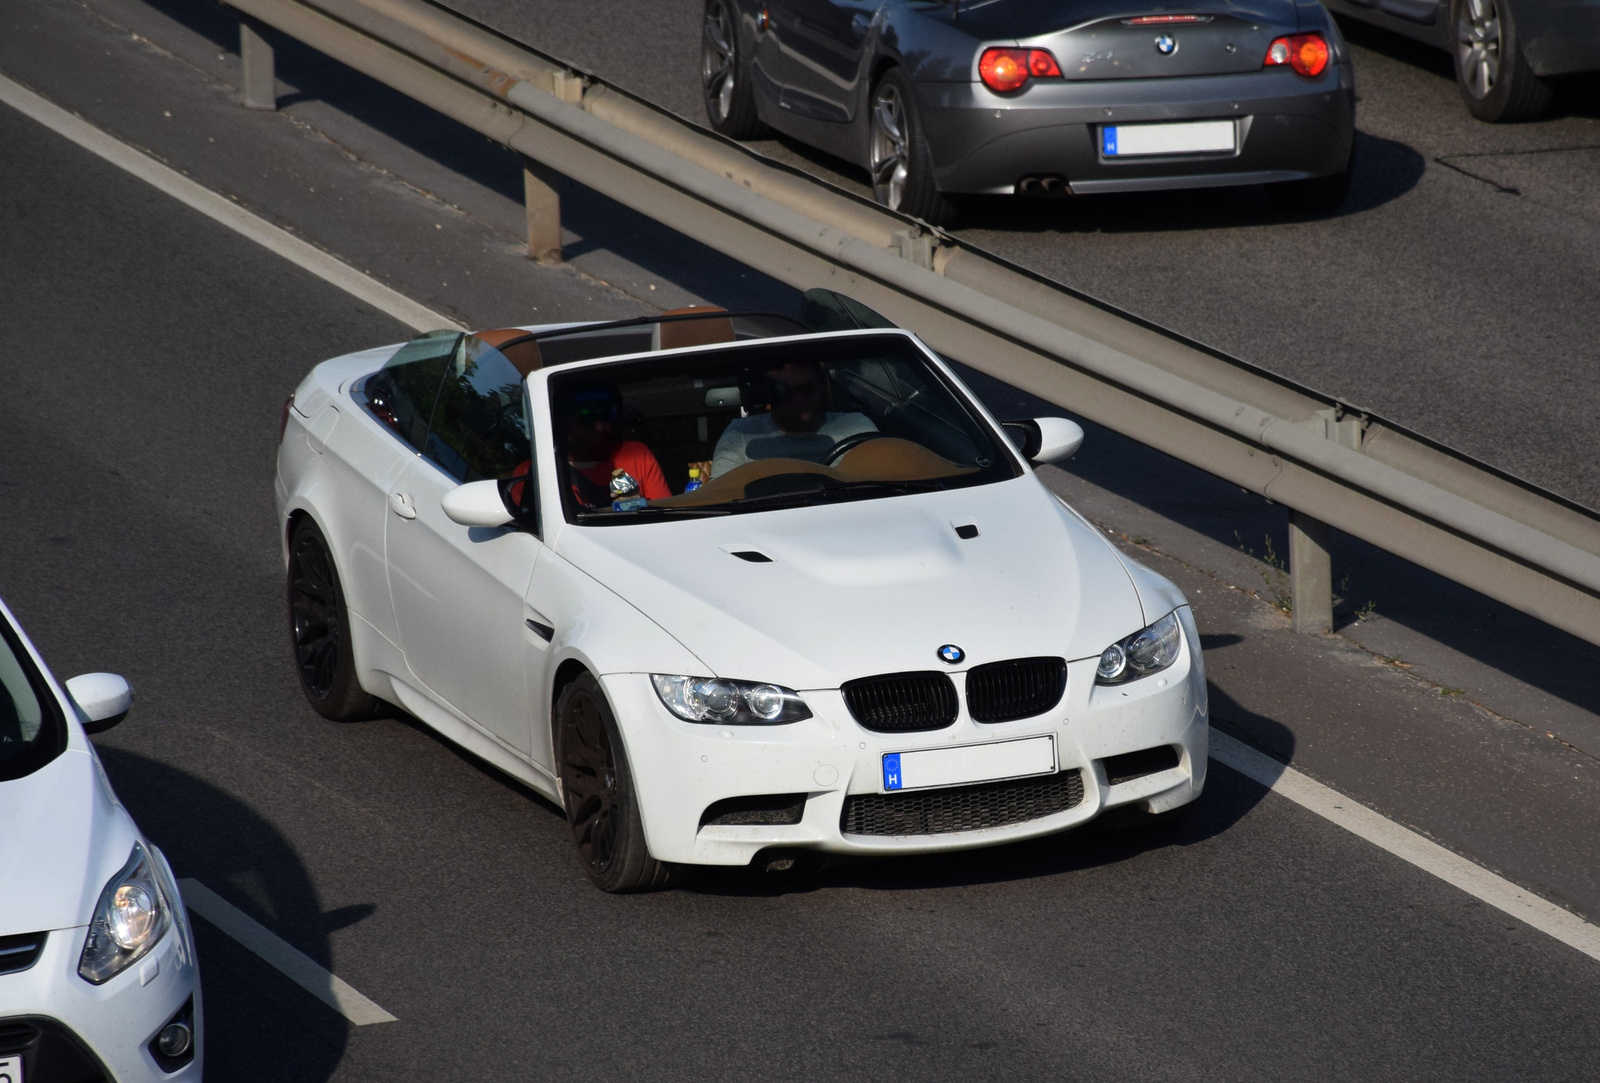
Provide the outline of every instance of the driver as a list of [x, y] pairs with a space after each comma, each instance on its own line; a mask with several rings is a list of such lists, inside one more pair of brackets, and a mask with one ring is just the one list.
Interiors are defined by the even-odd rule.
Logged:
[[656, 458], [647, 445], [639, 441], [626, 439], [616, 430], [621, 408], [621, 393], [610, 383], [579, 383], [564, 385], [556, 394], [556, 416], [565, 422], [565, 447], [573, 493], [581, 505], [588, 508], [610, 508], [612, 501], [609, 485], [614, 470], [623, 469], [638, 483], [641, 495], [650, 500], [663, 499], [672, 495]]
[[763, 373], [747, 374], [747, 383], [757, 384], [756, 398], [770, 397], [770, 411], [731, 420], [715, 447], [709, 476], [718, 478], [736, 467], [756, 459], [784, 457], [820, 463], [840, 440], [856, 434], [879, 431], [869, 418], [858, 412], [828, 412], [826, 376], [820, 364], [813, 362], [791, 362]]

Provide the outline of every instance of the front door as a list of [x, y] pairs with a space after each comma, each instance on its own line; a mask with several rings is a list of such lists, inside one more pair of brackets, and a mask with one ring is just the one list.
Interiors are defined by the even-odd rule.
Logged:
[[532, 690], [543, 687], [544, 644], [526, 625], [525, 602], [543, 543], [523, 524], [493, 529], [463, 526], [448, 519], [441, 506], [442, 496], [461, 483], [509, 476], [526, 469], [531, 456], [523, 377], [502, 354], [471, 336], [465, 337], [445, 377], [421, 456], [413, 461], [391, 487], [386, 532], [386, 561], [397, 624], [408, 667], [426, 691], [520, 754], [529, 754], [532, 735]]
[[781, 0], [771, 6], [782, 90], [781, 107], [806, 118], [842, 124], [851, 122], [860, 93], [859, 82], [863, 52], [872, 18], [882, 0]]

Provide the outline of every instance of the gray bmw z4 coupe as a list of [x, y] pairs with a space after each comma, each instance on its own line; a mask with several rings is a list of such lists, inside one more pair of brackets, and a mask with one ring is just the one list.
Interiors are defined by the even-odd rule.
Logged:
[[1335, 210], [1347, 197], [1354, 164], [1354, 85], [1348, 50], [1333, 20], [1316, 0], [1212, 0], [1143, 6], [1136, 0], [706, 0], [701, 78], [711, 127], [735, 139], [759, 138], [770, 128], [869, 170], [878, 202], [937, 225], [950, 223], [960, 194], [1068, 195], [1260, 184], [1290, 210], [1318, 213]]

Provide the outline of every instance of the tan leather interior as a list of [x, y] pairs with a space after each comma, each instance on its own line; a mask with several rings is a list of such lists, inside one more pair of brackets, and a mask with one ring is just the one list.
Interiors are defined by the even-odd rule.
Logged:
[[706, 313], [708, 318], [669, 321], [652, 325], [652, 348], [658, 350], [673, 349], [736, 341], [730, 318], [711, 315], [717, 313], [725, 313], [727, 309], [717, 306], [692, 306], [668, 311], [662, 315], [679, 316]]
[[818, 474], [840, 482], [869, 481], [917, 481], [974, 474], [980, 468], [958, 465], [912, 441], [891, 437], [879, 437], [865, 442], [850, 450], [832, 467], [804, 460], [776, 457], [751, 461], [707, 482], [698, 490], [651, 502], [652, 506], [673, 506], [690, 507], [716, 504], [743, 497], [749, 484], [768, 477], [786, 474]]
[[529, 336], [528, 332], [518, 328], [477, 331], [475, 337], [500, 351], [524, 377], [542, 366], [542, 355], [537, 340]]

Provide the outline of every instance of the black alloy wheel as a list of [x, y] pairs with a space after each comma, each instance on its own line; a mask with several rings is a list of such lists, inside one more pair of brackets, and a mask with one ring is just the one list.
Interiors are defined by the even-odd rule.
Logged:
[[889, 69], [874, 87], [871, 99], [869, 162], [875, 200], [882, 205], [920, 219], [934, 226], [948, 225], [956, 218], [956, 207], [953, 201], [938, 189], [933, 176], [932, 160], [917, 113], [910, 84], [898, 69]]
[[296, 525], [290, 538], [287, 589], [292, 648], [302, 690], [315, 711], [333, 721], [352, 721], [373, 716], [380, 703], [362, 689], [356, 677], [354, 656], [349, 634], [349, 618], [340, 582], [328, 545], [316, 524], [307, 518]]
[[642, 824], [623, 747], [612, 711], [594, 677], [586, 672], [564, 687], [556, 705], [557, 755], [565, 809], [573, 837], [590, 879], [604, 891], [618, 893], [649, 891], [671, 886], [679, 877], [679, 868], [651, 858], [645, 845]]
[[766, 126], [759, 120], [749, 77], [749, 64], [740, 46], [736, 13], [731, 0], [707, 0], [704, 17], [702, 41], [702, 82], [704, 99], [709, 122], [716, 132], [735, 139], [751, 139], [766, 134]]
[[1458, 86], [1468, 110], [1478, 119], [1490, 122], [1508, 122], [1535, 118], [1547, 110], [1553, 98], [1553, 88], [1534, 73], [1522, 50], [1509, 0], [1453, 0], [1451, 7], [1455, 41], [1454, 59]]

